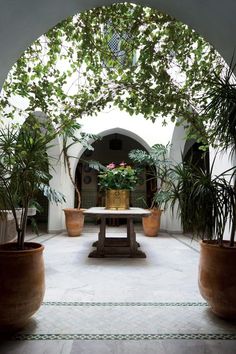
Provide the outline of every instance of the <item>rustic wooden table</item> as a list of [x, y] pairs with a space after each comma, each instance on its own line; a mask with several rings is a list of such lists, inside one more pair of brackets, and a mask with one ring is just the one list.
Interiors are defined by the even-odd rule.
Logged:
[[[136, 258], [146, 258], [145, 253], [138, 249], [139, 245], [136, 241], [136, 234], [134, 230], [134, 226], [133, 222], [134, 218], [140, 217], [144, 217], [150, 215], [150, 211], [140, 208], [132, 208], [124, 210], [110, 210], [103, 207], [94, 207], [87, 209], [84, 213], [85, 215], [96, 216], [101, 219], [100, 230], [98, 236], [98, 241], [92, 244], [97, 248], [89, 254], [89, 257], [97, 258], [104, 257], [115, 257], [119, 256], [121, 257], [126, 256]], [[126, 237], [106, 237], [106, 218], [123, 218], [127, 219], [127, 233]]]

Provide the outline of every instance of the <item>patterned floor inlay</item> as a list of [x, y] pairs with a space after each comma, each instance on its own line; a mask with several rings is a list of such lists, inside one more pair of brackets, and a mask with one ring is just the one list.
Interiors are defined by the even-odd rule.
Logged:
[[54, 336], [60, 339], [73, 337], [71, 339], [97, 339], [116, 338], [117, 340], [126, 339], [167, 339], [169, 338], [178, 339], [204, 339], [205, 337], [209, 339], [236, 339], [236, 323], [229, 323], [213, 315], [205, 303], [197, 302], [121, 302], [45, 302], [44, 304], [25, 328], [18, 333], [20, 339], [54, 339]]
[[164, 307], [174, 307], [178, 306], [176, 307], [202, 306], [208, 306], [207, 303], [203, 302], [43, 302], [44, 307], [45, 306], [86, 306], [90, 307], [91, 306], [124, 306], [145, 306]]
[[166, 340], [170, 339], [189, 340], [236, 340], [236, 334], [221, 334], [223, 333], [215, 334], [203, 334], [189, 333], [191, 334], [186, 333], [182, 334], [183, 333], [165, 333], [161, 334], [24, 334], [16, 335], [11, 338], [14, 340], [123, 340]]

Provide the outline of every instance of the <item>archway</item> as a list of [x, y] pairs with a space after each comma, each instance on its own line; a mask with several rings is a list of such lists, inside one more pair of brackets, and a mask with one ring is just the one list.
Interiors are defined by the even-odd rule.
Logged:
[[[213, 2], [208, 2], [203, 8], [202, 2], [196, 1], [182, 1], [180, 5], [177, 1], [162, 2], [164, 1], [149, 1], [154, 6], [159, 5], [174, 15], [182, 14], [185, 23], [189, 23], [197, 29], [200, 24], [201, 34], [207, 34], [210, 41], [216, 45], [219, 44], [218, 48], [225, 58], [229, 60], [231, 56], [231, 44], [234, 43], [235, 23], [234, 19], [235, 7], [232, 1], [229, 6], [219, 1]], [[13, 62], [20, 52], [27, 44], [32, 42], [32, 37], [36, 38], [34, 29], [36, 28], [39, 34], [56, 22], [60, 19], [58, 17], [55, 21], [55, 16], [62, 14], [61, 18], [65, 17], [66, 13], [70, 12], [76, 6], [76, 11], [83, 8], [77, 9], [78, 4], [71, 0], [59, 5], [56, 1], [49, 3], [43, 0], [40, 3], [32, 5], [29, 1], [24, 1], [25, 8], [20, 3], [21, 11], [16, 11], [15, 21], [10, 21], [4, 10], [4, 5], [1, 10], [1, 15], [5, 17], [6, 21], [13, 24], [15, 31], [9, 33], [9, 27], [3, 25], [2, 28], [6, 28], [7, 33], [2, 32], [1, 35], [10, 45], [6, 47], [7, 51], [2, 51], [2, 57], [3, 65], [0, 67], [3, 69], [1, 78], [4, 79], [6, 73], [11, 65], [9, 59]], [[24, 37], [18, 27], [22, 18], [23, 18], [22, 24], [26, 29], [24, 32], [28, 34], [28, 37], [23, 44], [20, 39]], [[219, 23], [222, 23], [223, 14], [227, 12], [228, 15], [225, 19], [225, 24], [222, 24], [223, 31], [219, 34]], [[26, 14], [35, 15], [28, 18], [22, 16], [24, 9]], [[91, 1], [87, 4], [92, 6], [94, 2]], [[28, 29], [24, 24], [28, 24], [30, 31]], [[7, 3], [5, 6], [10, 6]], [[34, 6], [34, 11], [31, 6]], [[19, 43], [19, 46], [14, 45]], [[48, 24], [52, 21], [54, 23]]]
[[[91, 0], [85, 4], [82, 0], [78, 1], [70, 0], [66, 2], [54, 0], [50, 1], [44, 0], [40, 2], [32, 4], [31, 0], [25, 0], [20, 2], [4, 2], [1, 6], [0, 20], [1, 28], [0, 44], [3, 49], [1, 53], [0, 86], [2, 86], [7, 74], [11, 67], [20, 55], [33, 41], [50, 28], [63, 19], [76, 13], [90, 8], [114, 3], [114, 1], [106, 0]], [[173, 16], [194, 29], [213, 45], [225, 59], [228, 63], [230, 61], [235, 44], [234, 34], [236, 29], [236, 25], [234, 16], [236, 9], [236, 3], [230, 0], [226, 3], [219, 0], [204, 3], [194, 0], [182, 0], [180, 4], [174, 0], [165, 1], [159, 0], [149, 0], [147, 1], [133, 1], [136, 3], [159, 9]]]
[[[89, 161], [92, 160], [98, 161], [105, 166], [112, 162], [118, 164], [123, 161], [129, 164], [132, 164], [127, 154], [133, 149], [139, 149], [146, 150], [147, 142], [142, 144], [137, 140], [141, 140], [140, 137], [134, 138], [132, 132], [122, 130], [114, 129], [112, 133], [107, 131], [103, 133], [103, 139], [97, 141], [92, 144], [94, 150], [85, 150], [81, 157], [76, 169], [76, 178], [81, 188], [82, 206], [84, 208], [88, 208], [94, 206], [104, 206], [104, 194], [99, 192], [99, 189], [97, 177], [98, 172], [89, 167]], [[142, 181], [144, 183], [138, 185], [136, 189], [131, 194], [131, 205], [137, 207], [146, 207], [147, 190], [146, 187], [146, 177], [144, 172]], [[122, 131], [126, 134], [121, 134], [120, 131]]]

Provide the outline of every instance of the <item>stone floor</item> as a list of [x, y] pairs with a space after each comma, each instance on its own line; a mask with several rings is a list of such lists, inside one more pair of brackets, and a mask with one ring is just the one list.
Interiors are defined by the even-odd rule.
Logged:
[[[198, 260], [199, 256], [198, 243], [185, 236], [162, 233], [156, 238], [144, 237], [140, 224], [136, 225], [137, 237], [142, 249], [147, 255], [147, 259], [117, 258], [103, 258], [97, 259], [87, 258], [92, 248], [92, 244], [97, 238], [98, 226], [86, 225], [83, 234], [79, 237], [67, 237], [66, 233], [56, 234], [41, 234], [37, 237], [28, 234], [28, 239], [32, 239], [45, 245], [46, 288], [44, 303], [25, 328], [16, 334], [11, 339], [1, 338], [0, 353], [29, 354], [33, 353], [92, 354], [125, 354], [154, 353], [163, 354], [208, 353], [221, 354], [236, 353], [236, 323], [229, 323], [214, 316], [200, 296], [197, 285]], [[108, 227], [109, 235], [125, 234], [124, 227]]]

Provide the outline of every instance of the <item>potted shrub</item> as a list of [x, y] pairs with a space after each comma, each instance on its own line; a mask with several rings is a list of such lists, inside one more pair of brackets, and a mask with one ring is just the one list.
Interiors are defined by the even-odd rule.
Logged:
[[61, 154], [64, 159], [64, 164], [65, 168], [68, 173], [71, 182], [75, 190], [77, 197], [78, 202], [76, 208], [64, 208], [65, 219], [67, 232], [69, 236], [80, 236], [82, 232], [84, 224], [84, 210], [86, 209], [81, 208], [81, 196], [80, 191], [76, 183], [75, 178], [72, 174], [70, 162], [71, 158], [78, 158], [70, 155], [70, 149], [73, 145], [78, 144], [82, 144], [83, 147], [90, 150], [93, 150], [93, 148], [89, 142], [90, 139], [98, 139], [98, 136], [81, 132], [81, 125], [72, 119], [73, 120], [64, 121], [63, 130], [61, 135], [62, 139], [62, 149]]
[[[236, 166], [218, 175], [214, 175], [213, 170], [214, 162], [210, 169], [205, 170], [195, 166], [189, 162], [178, 165], [172, 168], [172, 172], [175, 177], [175, 181], [172, 185], [170, 197], [172, 209], [177, 201], [178, 207], [178, 212], [182, 223], [183, 229], [191, 229], [194, 236], [201, 237], [200, 245], [199, 284], [200, 293], [211, 307], [214, 313], [222, 317], [236, 319], [236, 275], [235, 271], [236, 263], [236, 249], [234, 240], [235, 234], [236, 192], [233, 183], [236, 171]], [[224, 234], [228, 226], [231, 230], [231, 236], [230, 240], [224, 240]]]
[[[202, 237], [200, 252], [199, 277], [199, 287], [201, 293], [216, 314], [225, 318], [236, 319], [236, 270], [235, 221], [236, 210], [235, 195], [236, 188], [235, 171], [235, 167], [217, 176], [213, 176], [213, 170], [206, 172], [199, 170], [194, 172], [188, 183], [185, 178], [185, 184], [189, 186], [188, 197], [186, 191], [181, 186], [181, 181], [186, 174], [186, 168], [182, 166], [179, 171], [175, 170], [180, 177], [180, 180], [177, 184], [176, 195], [180, 205], [179, 209], [182, 223], [190, 223], [194, 233]], [[222, 69], [222, 65], [215, 68], [215, 73], [208, 85], [208, 92], [203, 98], [202, 115], [207, 122], [208, 143], [216, 147], [230, 155], [234, 158], [236, 149], [236, 88], [234, 72], [236, 67], [233, 64], [233, 58], [229, 67]], [[225, 236], [230, 229], [230, 240]]]
[[153, 181], [155, 186], [155, 190], [152, 195], [151, 203], [148, 207], [151, 213], [151, 215], [142, 219], [144, 234], [147, 236], [157, 236], [160, 228], [161, 214], [169, 197], [169, 193], [170, 167], [170, 162], [167, 156], [169, 147], [169, 143], [165, 146], [162, 144], [157, 144], [152, 146], [149, 152], [142, 150], [136, 149], [129, 152], [129, 157], [138, 167], [143, 169], [147, 167], [147, 180]]
[[105, 207], [108, 209], [120, 210], [129, 208], [130, 192], [134, 189], [138, 182], [138, 171], [126, 163], [122, 162], [118, 164], [112, 162], [106, 166], [104, 166], [98, 162], [94, 161], [90, 161], [89, 166], [101, 172], [98, 175], [99, 181], [98, 183], [100, 187], [101, 191], [105, 191]]
[[[33, 200], [37, 191], [41, 190], [51, 201], [60, 202], [63, 200], [63, 196], [50, 189], [49, 184], [51, 177], [48, 171], [49, 163], [45, 148], [55, 138], [55, 132], [47, 131], [42, 131], [40, 126], [33, 116], [29, 121], [21, 126], [2, 126], [0, 129], [0, 205], [4, 206], [4, 210], [11, 210], [15, 221], [17, 236], [17, 241], [0, 245], [0, 282], [1, 286], [0, 297], [0, 330], [21, 327], [38, 309], [43, 299], [45, 286], [44, 282], [43, 245], [32, 242], [25, 242], [25, 237], [29, 204]], [[22, 208], [19, 216], [18, 206]]]

